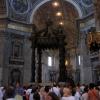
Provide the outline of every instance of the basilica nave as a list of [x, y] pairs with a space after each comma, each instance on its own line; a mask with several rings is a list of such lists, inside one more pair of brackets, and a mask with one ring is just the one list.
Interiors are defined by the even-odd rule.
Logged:
[[24, 84], [29, 83], [41, 83], [43, 84], [55, 82], [60, 82], [73, 81], [76, 83], [83, 83], [87, 84], [91, 82], [97, 83], [96, 82], [100, 81], [100, 10], [99, 8], [100, 4], [100, 0], [0, 0], [0, 85], [13, 84], [13, 86], [17, 82]]

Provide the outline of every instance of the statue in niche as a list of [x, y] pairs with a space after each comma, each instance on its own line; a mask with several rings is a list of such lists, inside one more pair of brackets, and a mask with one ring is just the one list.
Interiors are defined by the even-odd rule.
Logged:
[[14, 57], [17, 58], [19, 57], [20, 51], [20, 46], [18, 45], [17, 44], [14, 48]]
[[[92, 31], [88, 33], [87, 36], [87, 45], [91, 52], [91, 53], [94, 52], [98, 51], [100, 49], [99, 40], [98, 39], [99, 35], [95, 33], [97, 32], [94, 31]], [[92, 29], [92, 28], [91, 27], [91, 29]]]

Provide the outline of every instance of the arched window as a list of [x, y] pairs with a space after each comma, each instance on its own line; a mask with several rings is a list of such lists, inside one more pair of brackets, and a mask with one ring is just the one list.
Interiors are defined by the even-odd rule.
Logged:
[[50, 55], [48, 58], [48, 66], [51, 67], [52, 67], [52, 57]]

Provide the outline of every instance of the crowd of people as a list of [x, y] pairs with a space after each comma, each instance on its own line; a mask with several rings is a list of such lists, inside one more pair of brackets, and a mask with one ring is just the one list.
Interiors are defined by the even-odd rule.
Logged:
[[0, 100], [100, 100], [100, 84], [96, 85], [93, 83], [88, 84], [90, 85], [81, 84], [83, 85], [77, 84], [78, 85], [73, 85], [69, 83], [61, 84], [56, 84], [44, 86], [36, 85], [22, 86], [18, 83], [17, 82], [16, 86], [11, 86], [11, 85], [4, 87], [0, 87]]

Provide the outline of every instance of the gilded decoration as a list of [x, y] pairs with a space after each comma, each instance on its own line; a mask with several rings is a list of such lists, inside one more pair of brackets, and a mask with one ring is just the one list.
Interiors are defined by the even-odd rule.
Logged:
[[100, 50], [100, 32], [89, 32], [87, 35], [87, 43], [88, 47], [90, 50], [91, 51], [96, 51]]

